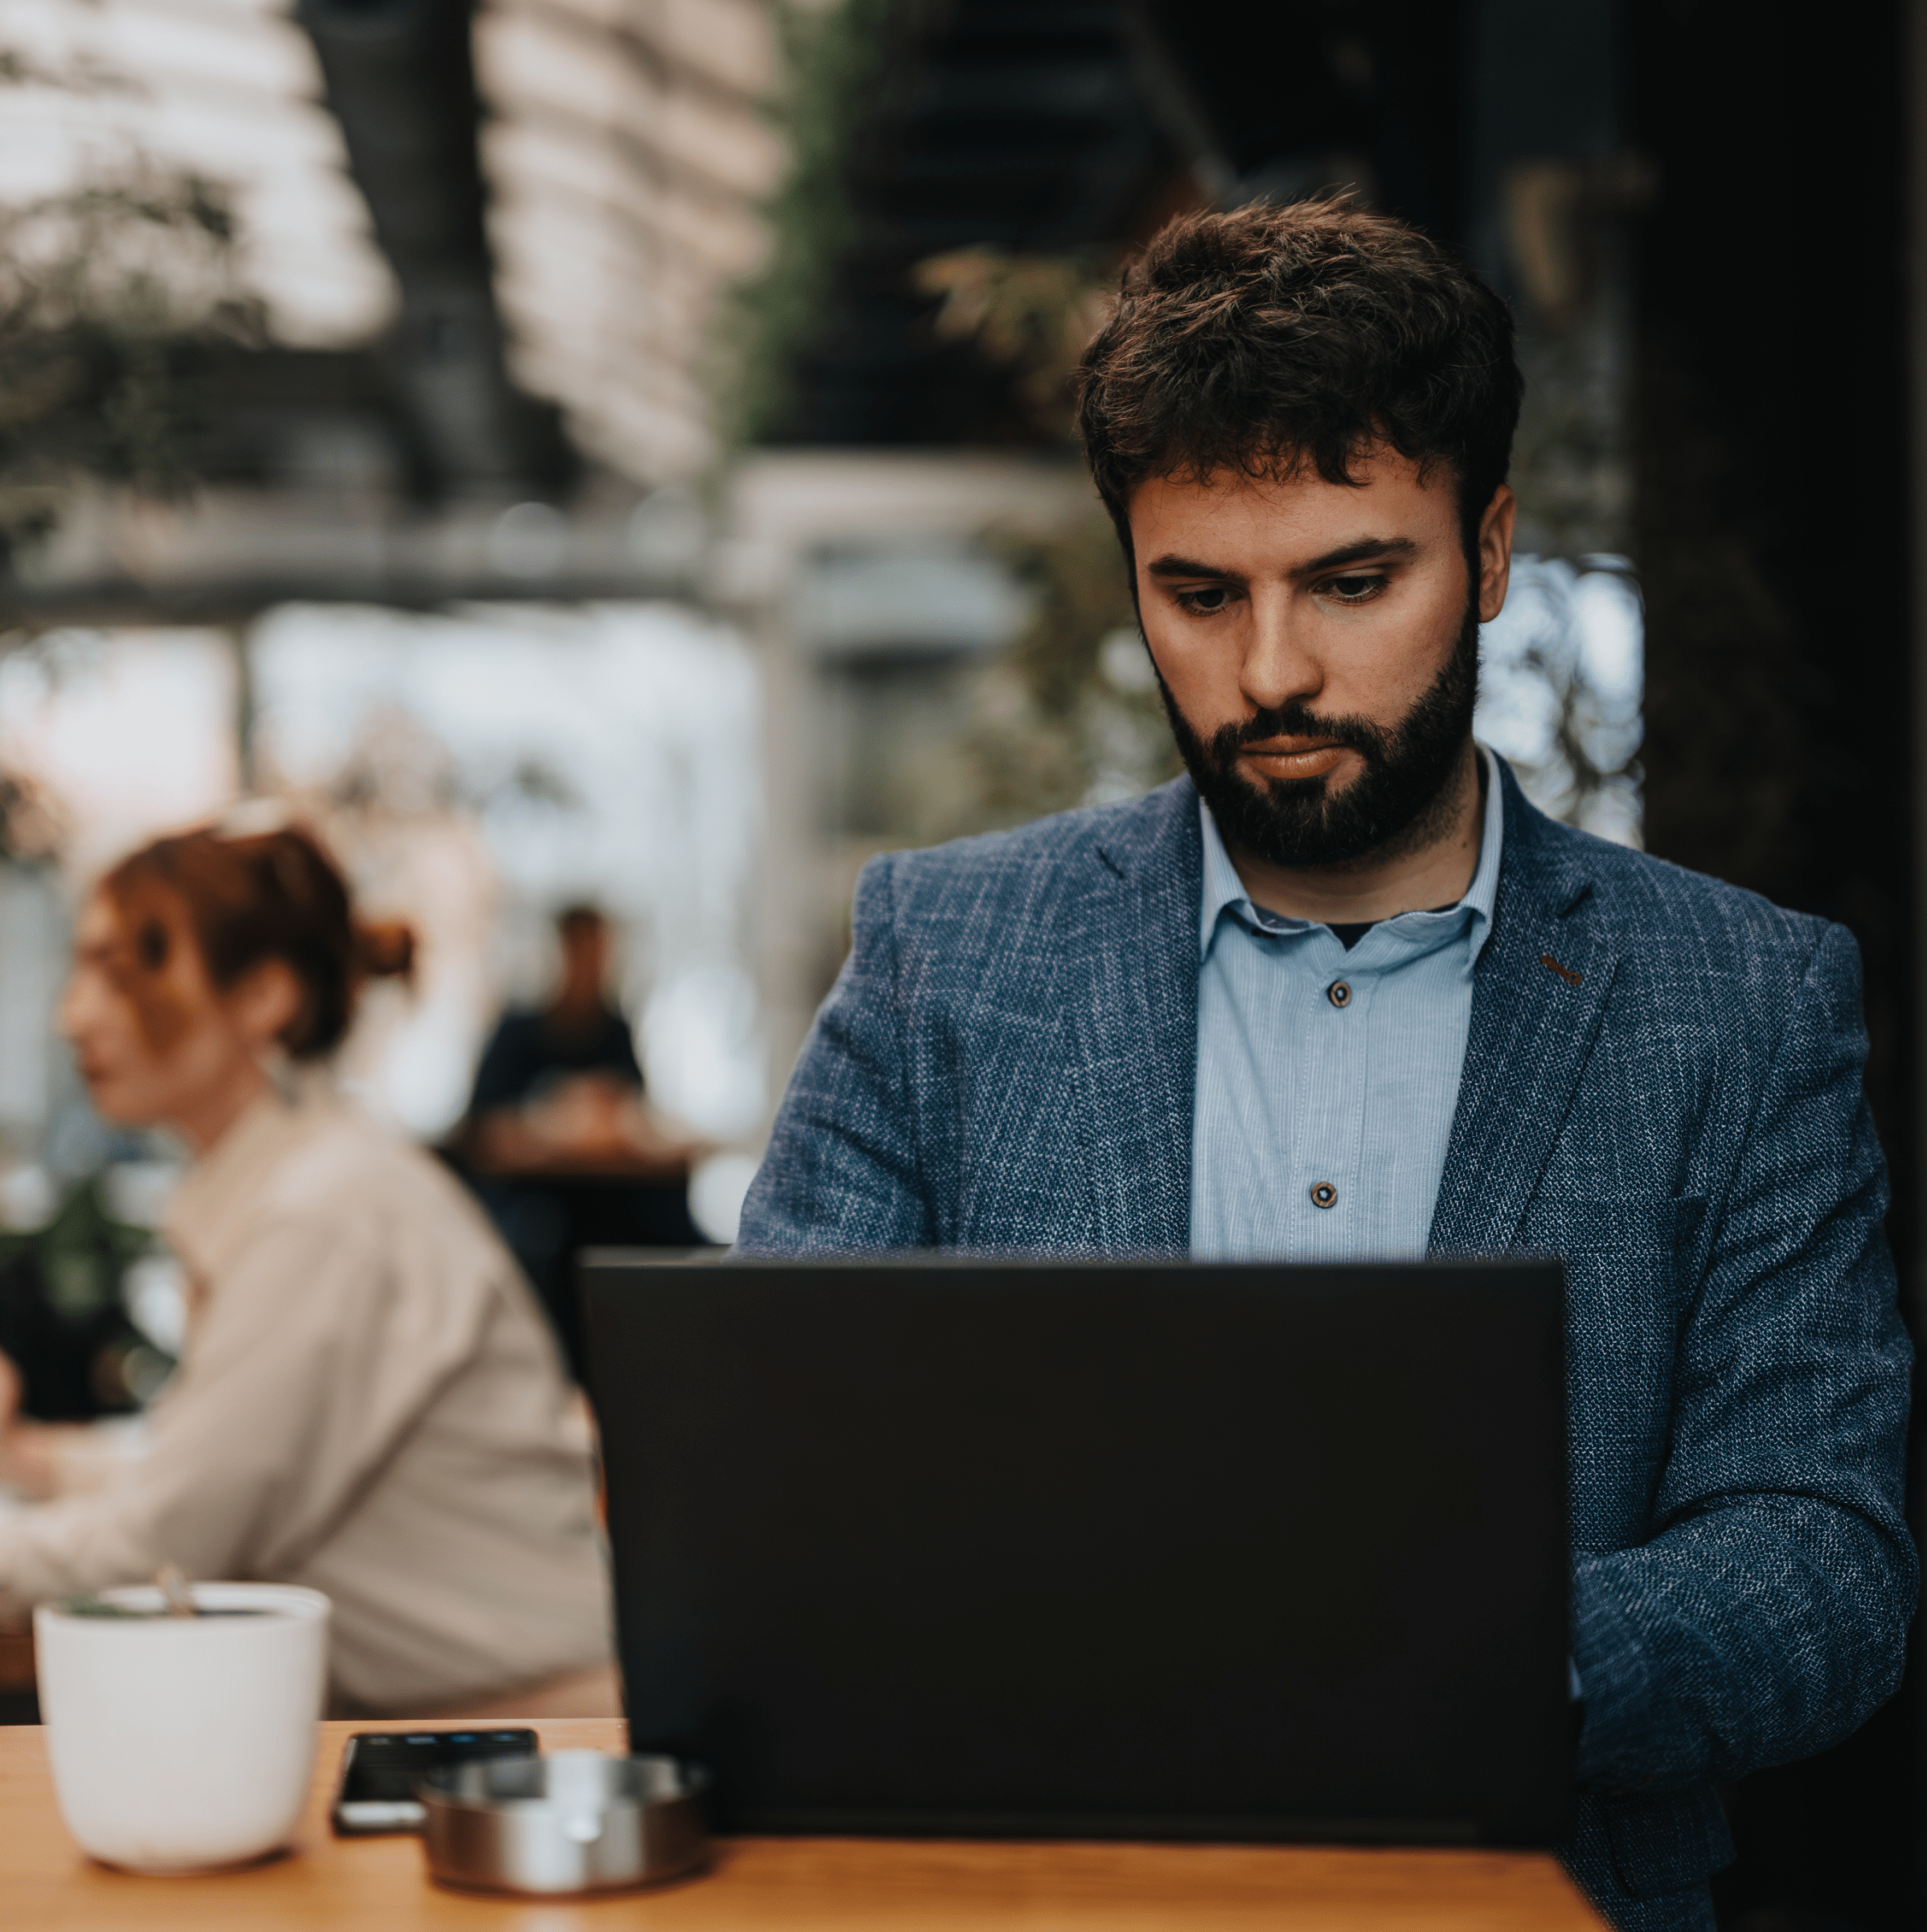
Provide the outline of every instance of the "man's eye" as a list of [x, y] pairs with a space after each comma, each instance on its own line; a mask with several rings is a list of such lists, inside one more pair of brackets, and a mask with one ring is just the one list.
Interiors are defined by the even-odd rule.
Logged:
[[1376, 596], [1384, 588], [1386, 580], [1381, 576], [1366, 574], [1353, 574], [1328, 580], [1324, 586], [1325, 591], [1342, 602], [1363, 602]]
[[1225, 586], [1210, 586], [1200, 589], [1179, 591], [1175, 593], [1175, 600], [1183, 609], [1195, 614], [1212, 614], [1224, 609], [1230, 601], [1231, 593]]

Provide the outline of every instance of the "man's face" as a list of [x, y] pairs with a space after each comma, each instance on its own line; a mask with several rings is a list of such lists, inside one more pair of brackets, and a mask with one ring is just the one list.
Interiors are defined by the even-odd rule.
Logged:
[[1510, 552], [1511, 494], [1502, 489], [1481, 524], [1478, 582], [1468, 569], [1453, 480], [1441, 468], [1424, 481], [1413, 461], [1388, 450], [1354, 461], [1355, 486], [1329, 484], [1313, 470], [1282, 482], [1219, 471], [1203, 481], [1147, 480], [1130, 502], [1138, 596], [1145, 632], [1185, 761], [1232, 848], [1281, 867], [1342, 866], [1390, 850], [1421, 830], [1466, 753], [1476, 684], [1478, 624], [1503, 606]]
[[611, 932], [605, 921], [597, 919], [572, 921], [561, 932], [564, 996], [586, 1003], [601, 1000], [606, 988], [611, 953]]

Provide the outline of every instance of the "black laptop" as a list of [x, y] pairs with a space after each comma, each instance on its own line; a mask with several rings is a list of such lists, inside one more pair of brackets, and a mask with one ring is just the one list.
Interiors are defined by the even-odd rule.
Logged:
[[605, 1253], [584, 1267], [593, 1391], [601, 1420], [631, 1747], [699, 1760], [715, 1777], [715, 1823], [730, 1832], [1375, 1840], [1547, 1845], [1568, 1826], [1574, 1729], [1568, 1695], [1562, 1282], [1556, 1264], [1306, 1267], [915, 1263], [666, 1266]]

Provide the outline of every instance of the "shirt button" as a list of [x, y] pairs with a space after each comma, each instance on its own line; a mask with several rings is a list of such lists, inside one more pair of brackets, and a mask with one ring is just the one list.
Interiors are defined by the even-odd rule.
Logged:
[[1328, 1182], [1321, 1181], [1312, 1185], [1310, 1190], [1310, 1199], [1314, 1205], [1322, 1209], [1328, 1209], [1335, 1206], [1338, 1198], [1338, 1192], [1335, 1186]]
[[1343, 1009], [1350, 1003], [1352, 995], [1351, 990], [1347, 982], [1342, 980], [1333, 983], [1327, 988], [1327, 996], [1330, 1002], [1335, 1008]]

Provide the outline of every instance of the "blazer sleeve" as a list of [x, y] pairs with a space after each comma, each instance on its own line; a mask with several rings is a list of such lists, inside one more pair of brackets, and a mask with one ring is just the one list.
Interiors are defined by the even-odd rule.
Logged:
[[1895, 1274], [1882, 1226], [1888, 1196], [1885, 1167], [1860, 1081], [1864, 1053], [1857, 949], [1842, 928], [1826, 927], [1815, 943], [1771, 1059], [1681, 1327], [1671, 1444], [1653, 1510], [1658, 1532], [1642, 1547], [1581, 1556], [1574, 1575], [1575, 1655], [1585, 1700], [1581, 1780], [1603, 1790], [1671, 1790], [1809, 1755], [1851, 1733], [1897, 1687], [1918, 1588], [1917, 1561], [1902, 1511], [1911, 1349], [1898, 1316]]
[[765, 1158], [745, 1200], [735, 1253], [740, 1256], [802, 1257], [916, 1249], [933, 1245], [933, 1218], [920, 1173], [915, 1105], [907, 1077], [895, 921], [893, 859], [888, 855], [871, 860], [859, 878], [854, 901], [852, 950], [812, 1028], [776, 1119]]

